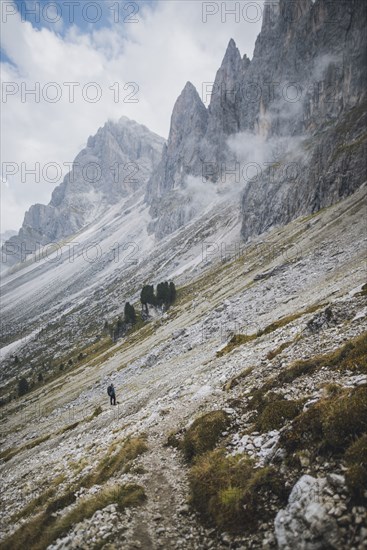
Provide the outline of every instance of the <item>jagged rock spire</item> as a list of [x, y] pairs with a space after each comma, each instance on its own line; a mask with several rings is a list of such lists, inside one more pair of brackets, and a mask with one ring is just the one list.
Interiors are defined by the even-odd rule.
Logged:
[[240, 81], [244, 65], [248, 66], [248, 60], [243, 61], [239, 50], [234, 40], [230, 39], [229, 43], [220, 68], [217, 72], [213, 87], [212, 95], [210, 105], [211, 127], [217, 126], [218, 122], [225, 134], [229, 134], [238, 131], [238, 123], [235, 106], [238, 100]]
[[192, 83], [188, 81], [176, 102], [172, 113], [170, 130], [168, 142], [168, 149], [176, 148], [178, 144], [183, 138], [191, 133], [200, 136], [205, 134], [207, 123], [207, 110], [200, 97], [198, 92]]

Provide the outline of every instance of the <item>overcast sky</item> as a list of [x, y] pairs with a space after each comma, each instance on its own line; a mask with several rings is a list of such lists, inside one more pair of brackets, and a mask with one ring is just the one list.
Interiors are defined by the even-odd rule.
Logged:
[[[84, 146], [89, 136], [94, 134], [109, 119], [116, 120], [124, 114], [167, 138], [173, 104], [189, 79], [202, 95], [203, 82], [212, 82], [220, 65], [230, 38], [234, 38], [242, 54], [252, 57], [256, 37], [260, 30], [262, 5], [259, 1], [223, 2], [203, 2], [199, 0], [159, 0], [133, 2], [125, 0], [56, 0], [1, 0], [1, 76], [2, 82], [1, 121], [1, 231], [20, 228], [26, 210], [34, 203], [48, 203], [53, 190], [68, 170], [67, 166]], [[64, 173], [52, 167], [51, 163], [57, 163]], [[39, 97], [27, 92], [34, 89]], [[36, 176], [27, 172], [36, 169]], [[229, 12], [237, 8], [236, 15]]]

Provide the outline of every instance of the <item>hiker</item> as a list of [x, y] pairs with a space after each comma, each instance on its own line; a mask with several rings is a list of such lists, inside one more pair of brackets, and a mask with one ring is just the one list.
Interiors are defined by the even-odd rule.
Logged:
[[112, 383], [111, 384], [107, 389], [107, 392], [110, 398], [110, 404], [112, 405], [116, 405], [116, 396], [114, 387]]

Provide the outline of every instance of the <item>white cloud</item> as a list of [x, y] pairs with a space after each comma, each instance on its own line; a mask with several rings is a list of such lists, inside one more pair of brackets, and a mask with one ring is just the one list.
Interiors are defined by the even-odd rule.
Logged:
[[[207, 23], [202, 23], [202, 2], [186, 0], [162, 1], [149, 5], [143, 4], [137, 16], [140, 22], [128, 24], [121, 21], [111, 26], [97, 29], [90, 25], [88, 30], [82, 30], [74, 25], [66, 29], [63, 36], [57, 33], [65, 22], [65, 18], [57, 27], [38, 30], [18, 16], [9, 16], [2, 28], [3, 49], [11, 63], [3, 62], [1, 66], [2, 83], [13, 82], [20, 88], [14, 96], [3, 97], [2, 112], [2, 164], [12, 162], [30, 169], [39, 161], [41, 168], [51, 162], [63, 163], [72, 161], [91, 135], [109, 119], [117, 119], [124, 114], [161, 135], [167, 136], [173, 104], [187, 81], [192, 81], [201, 94], [202, 82], [212, 82], [223, 57], [230, 37], [234, 38], [242, 53], [252, 56], [255, 39], [260, 29], [260, 22], [250, 23], [242, 18], [237, 24], [234, 17], [228, 16], [224, 21], [220, 13], [209, 17]], [[2, 196], [2, 210], [8, 212], [2, 222], [2, 230], [17, 228], [21, 225], [25, 208], [36, 202], [47, 203], [56, 184], [45, 181], [41, 174], [40, 181], [36, 183], [34, 176], [21, 177], [21, 169], [16, 175], [7, 177], [9, 186]], [[88, 102], [82, 93], [82, 88], [94, 81], [102, 93], [101, 100], [96, 103]], [[138, 103], [126, 103], [127, 94], [133, 91], [133, 87], [123, 90], [123, 85], [133, 81], [139, 88]], [[28, 94], [21, 102], [21, 90], [32, 89], [39, 82], [40, 102]], [[109, 89], [117, 81], [120, 85], [120, 100], [116, 104], [113, 91]], [[77, 82], [74, 104], [69, 101], [70, 82]], [[61, 100], [54, 103], [49, 102], [57, 91], [61, 91]], [[49, 86], [50, 81], [56, 83], [57, 87]], [[94, 88], [89, 89], [91, 99]]]

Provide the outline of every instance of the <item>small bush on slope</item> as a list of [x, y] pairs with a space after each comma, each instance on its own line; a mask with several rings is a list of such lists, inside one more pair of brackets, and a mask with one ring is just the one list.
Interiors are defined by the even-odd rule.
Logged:
[[188, 461], [192, 461], [198, 456], [208, 451], [213, 449], [216, 445], [223, 431], [225, 430], [229, 423], [229, 419], [228, 414], [221, 410], [220, 410], [207, 413], [194, 421], [194, 422], [187, 431], [180, 446], [184, 453], [185, 457]]
[[245, 455], [226, 456], [224, 450], [218, 449], [200, 456], [190, 470], [189, 476], [191, 495], [191, 503], [201, 516], [204, 521], [228, 532], [235, 533], [243, 533], [255, 530], [259, 522], [265, 521], [273, 516], [272, 503], [284, 504], [288, 495], [285, 489], [283, 477], [273, 468], [254, 468], [254, 462]]

